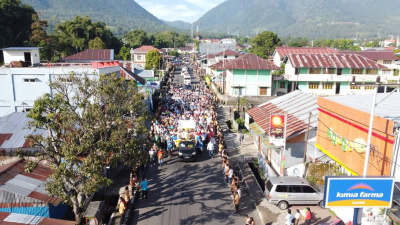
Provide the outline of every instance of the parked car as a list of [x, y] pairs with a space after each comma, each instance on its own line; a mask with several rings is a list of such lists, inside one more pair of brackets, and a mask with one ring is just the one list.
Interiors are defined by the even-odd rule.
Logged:
[[305, 205], [316, 204], [322, 207], [323, 205], [323, 198], [324, 194], [317, 186], [309, 182], [304, 178], [298, 177], [294, 177], [284, 176], [282, 177], [274, 177], [268, 179], [265, 185], [265, 195], [269, 203], [277, 205], [281, 210], [287, 209], [291, 205]]
[[335, 217], [333, 220], [333, 221], [325, 223], [320, 223], [317, 225], [346, 225], [339, 217]]
[[192, 140], [188, 141], [180, 141], [178, 147], [178, 158], [182, 161], [196, 161], [197, 157], [197, 149], [195, 146], [195, 142]]

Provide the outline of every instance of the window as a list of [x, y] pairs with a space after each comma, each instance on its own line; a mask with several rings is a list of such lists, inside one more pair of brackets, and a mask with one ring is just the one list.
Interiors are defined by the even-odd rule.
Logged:
[[332, 89], [333, 87], [333, 83], [324, 83], [323, 85], [323, 89]]
[[356, 90], [354, 89], [360, 89], [361, 87], [360, 86], [352, 85], [351, 84], [350, 89]]
[[366, 74], [375, 74], [373, 75], [377, 74], [377, 70], [375, 69], [367, 69], [366, 72]]
[[383, 71], [382, 69], [382, 74], [391, 74], [391, 70], [385, 69]]
[[292, 185], [290, 186], [289, 187], [289, 191], [287, 192], [296, 193], [301, 193], [302, 191], [302, 189], [300, 185]]
[[274, 191], [279, 192], [287, 192], [288, 186], [284, 185], [277, 185], [276, 190]]
[[374, 88], [374, 86], [365, 86], [365, 90], [373, 90]]
[[324, 69], [325, 74], [334, 74], [334, 69], [332, 68], [328, 68]]
[[383, 64], [387, 64], [385, 65], [389, 64], [392, 64], [392, 61], [390, 60], [383, 60]]
[[300, 73], [300, 69], [299, 68], [295, 68], [295, 75], [299, 75]]
[[338, 68], [337, 71], [337, 75], [342, 75], [342, 68]]
[[284, 82], [280, 82], [280, 88], [286, 88], [286, 83]]
[[234, 88], [234, 94], [237, 95], [242, 95], [242, 88]]
[[136, 58], [137, 60], [141, 61], [142, 59], [142, 55], [137, 55]]
[[309, 83], [309, 89], [318, 89], [319, 87], [319, 83]]
[[303, 193], [316, 193], [316, 192], [312, 187], [308, 186], [303, 186]]
[[36, 79], [24, 79], [24, 82], [36, 82]]
[[267, 95], [267, 87], [260, 87], [259, 90], [259, 95]]
[[352, 74], [362, 74], [362, 69], [352, 69]]
[[319, 68], [311, 68], [310, 70], [310, 74], [321, 74], [321, 69]]

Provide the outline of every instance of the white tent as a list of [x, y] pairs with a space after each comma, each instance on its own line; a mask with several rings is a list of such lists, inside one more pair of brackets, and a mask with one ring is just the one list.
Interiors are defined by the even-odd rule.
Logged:
[[195, 129], [195, 125], [196, 125], [194, 120], [179, 120], [178, 124], [178, 128], [185, 129]]

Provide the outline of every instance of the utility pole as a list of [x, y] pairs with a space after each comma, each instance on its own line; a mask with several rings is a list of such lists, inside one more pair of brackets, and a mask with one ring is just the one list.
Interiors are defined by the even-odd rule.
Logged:
[[312, 113], [311, 111], [309, 114], [308, 124], [306, 134], [305, 145], [304, 150], [303, 161], [304, 165], [306, 162], [306, 158], [308, 143], [309, 132], [311, 119]]

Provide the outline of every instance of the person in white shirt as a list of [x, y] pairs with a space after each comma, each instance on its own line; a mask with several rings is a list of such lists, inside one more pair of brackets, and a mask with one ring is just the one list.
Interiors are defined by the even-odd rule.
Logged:
[[214, 143], [213, 145], [212, 141], [210, 141], [207, 146], [207, 151], [208, 149], [210, 158], [213, 158], [214, 147]]
[[293, 217], [291, 213], [291, 209], [288, 209], [287, 212], [288, 213], [285, 218], [285, 225], [292, 225], [292, 223]]
[[150, 149], [149, 153], [150, 157], [150, 163], [152, 167], [154, 163], [155, 166], [155, 158], [154, 160], [155, 151], [152, 149], [154, 148]]
[[295, 225], [299, 225], [300, 217], [301, 213], [300, 215], [300, 210], [298, 209], [296, 209], [295, 218]]
[[228, 172], [228, 184], [229, 186], [232, 182], [233, 173], [233, 169], [231, 167]]

